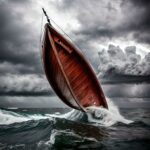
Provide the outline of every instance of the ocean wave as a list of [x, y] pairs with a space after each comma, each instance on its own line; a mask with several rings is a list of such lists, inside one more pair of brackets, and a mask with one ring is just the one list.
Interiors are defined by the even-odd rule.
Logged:
[[73, 110], [65, 114], [57, 116], [56, 117], [64, 118], [70, 120], [77, 121], [81, 121], [89, 123], [94, 123], [94, 125], [109, 126], [111, 126], [119, 122], [123, 123], [124, 124], [129, 124], [134, 122], [125, 118], [120, 114], [119, 109], [111, 100], [107, 98], [108, 105], [109, 109], [104, 109], [106, 108], [93, 106], [87, 108], [87, 112], [86, 113], [80, 112], [82, 111]]
[[52, 118], [48, 115], [35, 114], [31, 115], [27, 114], [17, 113], [15, 112], [2, 109], [0, 109], [0, 125], [7, 125], [15, 123], [24, 122], [31, 120], [35, 120], [46, 119], [50, 119]]
[[59, 130], [53, 129], [55, 130], [52, 130], [49, 140], [45, 141], [40, 141], [38, 144], [38, 148], [42, 148], [44, 147], [51, 148], [55, 147], [56, 149], [56, 147], [60, 149], [61, 149], [62, 145], [64, 148], [67, 144], [67, 147], [73, 148], [71, 147], [77, 148], [81, 147], [80, 145], [87, 143], [89, 144], [96, 143], [99, 141], [93, 137], [87, 137], [82, 135], [82, 136], [72, 131], [68, 130]]
[[88, 112], [87, 114], [88, 116], [88, 121], [91, 122], [104, 126], [111, 126], [119, 122], [123, 123], [124, 124], [129, 124], [134, 122], [131, 120], [126, 119], [125, 117], [120, 114], [119, 109], [111, 100], [107, 98], [108, 108], [110, 109], [104, 109], [106, 108], [92, 106], [87, 108]]
[[[111, 143], [119, 140], [128, 141], [144, 139], [149, 139], [149, 125], [144, 121], [145, 117], [140, 120], [132, 121], [124, 118], [120, 113], [118, 108], [112, 103], [108, 99], [109, 110], [103, 108], [95, 107], [91, 107], [87, 109], [87, 113], [75, 110], [70, 111], [64, 114], [55, 113], [51, 114], [39, 114], [38, 115], [39, 111], [34, 111], [35, 115], [21, 110], [10, 110], [0, 109], [0, 149], [4, 148], [11, 149], [28, 149], [29, 147], [32, 149], [67, 149], [74, 147], [76, 149], [83, 149], [87, 147], [91, 149], [98, 148], [104, 145], [107, 147], [113, 145], [113, 144], [108, 145], [107, 141]], [[137, 110], [132, 110], [132, 112], [137, 112]], [[146, 145], [149, 142], [145, 142]], [[131, 134], [133, 136], [128, 136]]]
[[19, 113], [8, 110], [0, 109], [0, 125], [16, 123], [23, 122], [31, 120], [49, 119], [56, 118], [61, 118], [73, 121], [75, 121], [87, 123], [94, 123], [94, 125], [109, 126], [111, 126], [117, 123], [117, 122], [121, 122], [125, 124], [129, 124], [133, 122], [133, 121], [126, 119], [121, 115], [117, 106], [113, 104], [113, 102], [109, 99], [107, 98], [108, 105], [109, 109], [104, 109], [106, 108], [92, 106], [87, 108], [87, 112], [85, 113], [74, 109], [67, 113], [63, 114], [56, 113], [52, 114], [42, 114], [44, 115], [38, 114], [31, 114]]

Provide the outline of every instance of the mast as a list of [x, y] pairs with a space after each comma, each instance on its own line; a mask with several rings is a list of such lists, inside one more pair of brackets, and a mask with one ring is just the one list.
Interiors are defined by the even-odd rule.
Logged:
[[43, 12], [46, 17], [48, 24], [51, 25], [50, 20], [44, 8], [42, 8]]

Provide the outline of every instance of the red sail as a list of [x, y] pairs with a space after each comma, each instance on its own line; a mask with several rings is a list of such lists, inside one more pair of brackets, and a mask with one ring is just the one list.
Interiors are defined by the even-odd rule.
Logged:
[[76, 109], [83, 111], [86, 111], [86, 107], [91, 106], [103, 106], [104, 108], [108, 108], [105, 97], [95, 74], [91, 67], [85, 58], [75, 46], [69, 41], [64, 37], [50, 25], [46, 23], [45, 28], [45, 32], [43, 42], [43, 46], [42, 50], [43, 54], [43, 60], [45, 72], [48, 80], [51, 86], [60, 99], [69, 106]]

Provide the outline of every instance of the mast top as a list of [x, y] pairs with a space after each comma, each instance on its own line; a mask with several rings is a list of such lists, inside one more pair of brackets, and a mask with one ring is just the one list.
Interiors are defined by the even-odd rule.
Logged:
[[46, 17], [48, 24], [51, 25], [50, 20], [44, 8], [42, 8], [43, 12]]

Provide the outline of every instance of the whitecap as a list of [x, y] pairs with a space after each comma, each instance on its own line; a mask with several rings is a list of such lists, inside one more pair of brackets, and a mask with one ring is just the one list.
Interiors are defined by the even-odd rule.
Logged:
[[108, 108], [109, 109], [102, 108], [104, 107], [100, 107], [92, 106], [87, 108], [88, 121], [91, 122], [93, 122], [100, 125], [105, 126], [111, 126], [118, 122], [124, 123], [125, 124], [129, 124], [133, 122], [132, 120], [129, 120], [125, 118], [125, 117], [120, 114], [119, 109], [111, 100], [107, 98]]
[[50, 116], [42, 115], [41, 114], [25, 115], [14, 112], [1, 109], [0, 110], [0, 125], [6, 125], [16, 123], [23, 122], [31, 120], [35, 120], [46, 119], [52, 119]]

